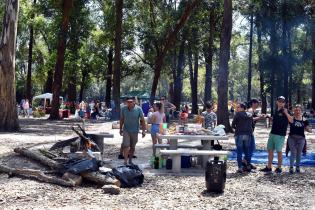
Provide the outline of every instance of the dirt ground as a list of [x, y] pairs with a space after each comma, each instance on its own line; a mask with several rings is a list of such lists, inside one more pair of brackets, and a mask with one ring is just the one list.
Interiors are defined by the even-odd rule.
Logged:
[[[186, 173], [181, 176], [168, 175], [162, 171], [150, 169], [148, 161], [152, 153], [150, 134], [144, 138], [139, 138], [136, 154], [138, 157], [134, 162], [144, 169], [145, 181], [141, 187], [129, 189], [121, 189], [120, 195], [112, 195], [104, 194], [100, 188], [92, 184], [85, 184], [81, 187], [67, 188], [18, 177], [10, 177], [6, 174], [0, 174], [0, 209], [315, 209], [315, 167], [302, 167], [302, 174], [288, 174], [288, 167], [284, 167], [284, 172], [280, 175], [273, 174], [267, 175], [260, 172], [245, 174], [236, 174], [236, 163], [228, 160], [228, 174], [224, 194], [206, 193], [204, 174], [202, 170], [194, 174]], [[40, 148], [48, 148], [55, 142], [75, 136], [69, 127], [75, 123], [83, 123], [72, 120], [67, 120], [54, 122], [43, 119], [20, 119], [21, 133], [0, 133], [0, 162], [14, 167], [21, 167], [44, 168], [31, 161], [14, 154], [13, 149], [17, 147], [26, 147], [31, 149]], [[105, 139], [104, 159], [112, 167], [122, 164], [122, 160], [117, 159], [121, 142], [118, 130], [111, 129], [111, 122], [94, 122], [85, 122], [86, 131], [101, 132], [109, 132], [114, 134], [114, 138]], [[262, 125], [258, 125], [255, 131], [257, 149], [265, 149], [269, 130]], [[307, 134], [308, 152], [315, 152], [315, 135]], [[235, 148], [233, 137], [231, 133], [229, 141], [221, 142], [224, 149], [231, 149]], [[265, 165], [257, 165], [261, 168]]]

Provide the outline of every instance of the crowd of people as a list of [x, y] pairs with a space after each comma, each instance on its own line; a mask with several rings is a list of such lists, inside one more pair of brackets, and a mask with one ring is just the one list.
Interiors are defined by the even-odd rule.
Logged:
[[[294, 106], [293, 113], [290, 113], [286, 107], [286, 99], [282, 96], [278, 96], [276, 103], [276, 109], [272, 115], [267, 115], [258, 111], [260, 102], [256, 99], [252, 99], [249, 104], [241, 103], [237, 104], [232, 122], [232, 128], [234, 129], [235, 141], [237, 157], [238, 173], [249, 172], [258, 168], [252, 164], [251, 161], [256, 146], [254, 132], [255, 126], [257, 121], [267, 119], [272, 120], [272, 127], [267, 141], [268, 159], [268, 164], [260, 171], [267, 172], [271, 172], [274, 155], [274, 151], [277, 151], [278, 161], [275, 171], [277, 173], [282, 173], [282, 152], [284, 145], [288, 124], [290, 128], [288, 139], [288, 148], [291, 152], [290, 159], [290, 173], [300, 173], [300, 164], [303, 147], [306, 143], [305, 135], [305, 131], [312, 132], [312, 129], [309, 123], [302, 114], [302, 106], [298, 104]], [[125, 164], [132, 163], [132, 158], [136, 157], [134, 154], [136, 145], [138, 140], [138, 134], [141, 124], [142, 130], [142, 136], [145, 136], [147, 128], [142, 109], [136, 103], [134, 98], [127, 98], [121, 110], [120, 129], [120, 133], [123, 137], [119, 158], [124, 159]], [[170, 114], [171, 110], [176, 110], [175, 106], [162, 97], [160, 101], [154, 103], [153, 107], [148, 109], [147, 120], [151, 125], [151, 131], [152, 145], [160, 143], [156, 135], [160, 132], [160, 124], [170, 122]], [[201, 114], [203, 121], [203, 127], [207, 129], [213, 129], [217, 124], [217, 116], [214, 110], [214, 105], [210, 102], [205, 102], [205, 109]]]

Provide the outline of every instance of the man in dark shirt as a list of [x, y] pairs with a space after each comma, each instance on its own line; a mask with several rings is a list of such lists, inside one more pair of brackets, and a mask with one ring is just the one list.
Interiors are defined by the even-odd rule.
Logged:
[[278, 166], [275, 171], [277, 173], [281, 173], [282, 171], [281, 167], [282, 165], [282, 150], [284, 143], [288, 125], [288, 121], [291, 117], [288, 111], [285, 107], [285, 97], [281, 96], [279, 96], [276, 103], [277, 105], [277, 109], [276, 109], [272, 118], [273, 121], [271, 130], [267, 144], [268, 154], [268, 165], [263, 169], [260, 171], [267, 172], [271, 172], [272, 170], [272, 163], [274, 154], [274, 150], [276, 150], [278, 155]]

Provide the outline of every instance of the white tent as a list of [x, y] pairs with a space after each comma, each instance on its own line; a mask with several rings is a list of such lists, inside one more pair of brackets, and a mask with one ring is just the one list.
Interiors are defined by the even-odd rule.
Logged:
[[[46, 93], [33, 97], [33, 100], [38, 99], [44, 99], [44, 110], [46, 107], [46, 101], [48, 98], [51, 102], [52, 100], [53, 94], [51, 93]], [[63, 102], [63, 97], [60, 96], [60, 98]]]

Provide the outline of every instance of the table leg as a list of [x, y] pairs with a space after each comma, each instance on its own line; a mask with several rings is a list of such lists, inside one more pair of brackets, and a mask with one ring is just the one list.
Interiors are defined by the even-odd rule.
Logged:
[[[211, 141], [207, 140], [201, 140], [203, 146], [202, 150], [210, 150], [211, 148]], [[209, 160], [209, 156], [205, 155], [204, 155], [200, 157], [201, 161], [201, 166], [204, 168], [206, 168], [207, 162]]]
[[172, 150], [177, 150], [178, 146], [178, 140], [176, 139], [170, 139], [170, 145], [169, 149]]
[[174, 157], [173, 155], [172, 162], [172, 171], [175, 173], [180, 173], [181, 169], [181, 155], [175, 155]]

